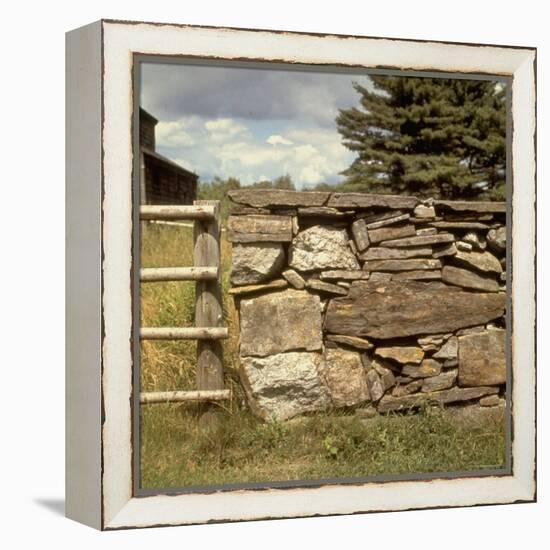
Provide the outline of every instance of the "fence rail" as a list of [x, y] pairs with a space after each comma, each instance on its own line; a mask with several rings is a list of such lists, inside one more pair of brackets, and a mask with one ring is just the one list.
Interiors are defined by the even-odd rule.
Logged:
[[193, 205], [144, 205], [140, 207], [140, 220], [194, 220], [194, 267], [161, 267], [140, 269], [140, 279], [143, 282], [196, 280], [195, 307], [195, 327], [140, 327], [140, 340], [197, 340], [197, 365], [196, 369], [197, 391], [140, 392], [140, 404], [168, 402], [212, 402], [229, 399], [231, 395], [230, 390], [224, 388], [223, 359], [221, 339], [228, 338], [228, 328], [219, 326], [223, 316], [220, 282], [220, 242], [219, 201], [195, 201]]

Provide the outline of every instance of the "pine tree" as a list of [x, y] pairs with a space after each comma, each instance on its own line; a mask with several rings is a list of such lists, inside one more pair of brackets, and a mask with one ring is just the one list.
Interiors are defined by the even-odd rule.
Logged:
[[489, 81], [458, 79], [382, 76], [371, 76], [374, 86], [373, 92], [354, 82], [354, 87], [360, 95], [360, 106], [339, 110], [336, 122], [345, 146], [357, 153], [357, 157], [349, 168], [342, 173], [346, 176], [345, 189], [350, 190], [412, 194], [445, 198], [482, 198], [500, 200], [505, 199], [506, 110], [504, 85]]

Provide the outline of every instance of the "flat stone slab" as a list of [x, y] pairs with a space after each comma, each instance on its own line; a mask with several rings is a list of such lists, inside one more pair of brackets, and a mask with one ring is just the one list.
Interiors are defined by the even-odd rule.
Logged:
[[283, 247], [280, 243], [274, 243], [264, 242], [262, 243], [235, 243], [232, 248], [232, 264], [230, 278], [232, 284], [237, 285], [257, 284], [271, 279], [280, 274], [285, 262], [285, 255]]
[[290, 285], [297, 289], [305, 289], [305, 281], [295, 270], [291, 269], [286, 269], [288, 270], [283, 271], [282, 276], [288, 281]]
[[372, 230], [384, 227], [398, 223], [408, 221], [410, 217], [410, 214], [406, 214], [401, 214], [396, 216], [390, 217], [385, 218], [377, 221], [373, 221], [369, 223], [365, 223], [368, 230]]
[[320, 372], [323, 362], [321, 353], [299, 352], [288, 352], [262, 357], [241, 357], [240, 377], [244, 387], [252, 412], [267, 421], [282, 421], [307, 412], [323, 410], [330, 406], [331, 402], [328, 390]]
[[362, 260], [375, 260], [398, 259], [404, 259], [418, 257], [431, 257], [432, 253], [432, 248], [428, 246], [423, 247], [399, 248], [371, 247], [358, 257]]
[[442, 280], [447, 283], [461, 287], [489, 292], [498, 292], [500, 288], [499, 284], [494, 278], [475, 273], [469, 270], [449, 265], [445, 265], [442, 270]]
[[423, 360], [420, 365], [407, 364], [402, 367], [401, 374], [408, 377], [413, 378], [424, 378], [438, 376], [441, 372], [442, 367], [440, 363], [433, 359], [429, 358]]
[[415, 226], [411, 224], [405, 225], [384, 227], [377, 229], [368, 230], [368, 235], [371, 243], [378, 243], [384, 241], [392, 240], [412, 236], [416, 234]]
[[405, 271], [392, 274], [392, 280], [398, 281], [399, 280], [423, 280], [427, 281], [432, 280], [441, 280], [441, 270], [438, 269], [434, 270], [421, 270]]
[[330, 192], [300, 192], [284, 190], [264, 190], [240, 189], [227, 192], [232, 202], [260, 208], [265, 207], [299, 207], [322, 206], [326, 203], [330, 195]]
[[227, 239], [231, 242], [245, 243], [256, 242], [291, 242], [293, 235], [292, 217], [288, 216], [270, 215], [251, 215], [247, 216], [229, 216], [227, 224]]
[[486, 331], [462, 336], [458, 338], [459, 377], [458, 382], [460, 386], [497, 385], [506, 383], [506, 331], [502, 329], [492, 329]]
[[328, 334], [326, 337], [327, 341], [333, 342], [345, 345], [359, 349], [364, 350], [371, 350], [374, 346], [371, 342], [365, 339], [353, 336], [339, 335]]
[[379, 339], [385, 339], [417, 335], [446, 333], [470, 326], [483, 324], [503, 316], [506, 300], [505, 292], [491, 293], [471, 292], [437, 282], [397, 281], [354, 281], [347, 296], [330, 300], [326, 313], [325, 326], [326, 331], [332, 333]]
[[435, 258], [439, 258], [447, 256], [452, 256], [456, 254], [457, 252], [457, 248], [455, 243], [450, 243], [450, 244], [439, 247], [435, 250], [434, 249], [433, 256]]
[[450, 243], [455, 241], [454, 235], [447, 233], [441, 233], [434, 235], [423, 235], [389, 240], [381, 242], [383, 247], [404, 247], [423, 246], [437, 244]]
[[419, 202], [418, 198], [398, 195], [369, 194], [357, 193], [332, 193], [332, 194], [326, 206], [340, 208], [378, 208], [401, 209], [413, 209]]
[[347, 289], [335, 284], [324, 282], [317, 279], [311, 279], [306, 282], [306, 287], [316, 291], [337, 295], [343, 296], [347, 295], [348, 291]]
[[430, 225], [435, 228], [442, 229], [474, 229], [487, 230], [490, 226], [484, 223], [475, 221], [439, 221], [435, 222], [431, 222]]
[[307, 217], [332, 218], [344, 218], [354, 214], [354, 211], [345, 211], [339, 210], [335, 208], [329, 207], [317, 206], [319, 207], [298, 207], [298, 216]]
[[321, 307], [319, 296], [308, 292], [291, 289], [267, 294], [241, 301], [240, 312], [241, 341], [240, 352], [242, 356], [264, 356], [292, 350], [320, 350], [322, 346]]
[[434, 203], [436, 207], [442, 207], [454, 212], [468, 212], [491, 213], [506, 213], [506, 202], [472, 201], [459, 201], [435, 200]]
[[367, 280], [369, 277], [369, 273], [362, 270], [330, 270], [328, 271], [324, 271], [320, 273], [320, 279], [329, 281], [334, 280], [342, 280], [346, 281], [361, 280]]
[[419, 364], [422, 360], [424, 356], [424, 352], [421, 348], [413, 346], [393, 346], [391, 347], [378, 347], [375, 351], [375, 355], [384, 359], [388, 359], [403, 364], [411, 363], [414, 364]]
[[325, 352], [325, 360], [320, 370], [321, 374], [324, 379], [334, 406], [336, 407], [355, 406], [370, 400], [370, 392], [367, 383], [367, 372], [363, 366], [360, 354], [356, 352], [335, 348], [328, 348]]
[[442, 266], [441, 261], [437, 259], [406, 259], [402, 260], [375, 260], [367, 261], [362, 268], [367, 271], [386, 271], [393, 272], [398, 271], [429, 270], [440, 269]]
[[379, 403], [377, 408], [379, 412], [384, 413], [392, 411], [403, 410], [420, 407], [426, 404], [435, 404], [442, 405], [450, 403], [469, 401], [491, 394], [498, 393], [498, 388], [491, 387], [461, 388], [455, 387], [447, 390], [424, 393], [425, 392], [398, 397], [386, 394]]
[[310, 271], [320, 269], [360, 269], [360, 265], [348, 245], [349, 238], [346, 230], [316, 225], [298, 233], [292, 242], [289, 252], [289, 266], [299, 271]]
[[455, 383], [459, 372], [455, 369], [443, 372], [436, 376], [424, 378], [422, 385], [422, 392], [426, 392], [439, 391], [451, 388]]
[[250, 285], [239, 286], [229, 289], [228, 293], [233, 296], [238, 297], [249, 294], [271, 291], [271, 290], [278, 289], [286, 288], [288, 285], [287, 281], [283, 279], [277, 279], [264, 284]]

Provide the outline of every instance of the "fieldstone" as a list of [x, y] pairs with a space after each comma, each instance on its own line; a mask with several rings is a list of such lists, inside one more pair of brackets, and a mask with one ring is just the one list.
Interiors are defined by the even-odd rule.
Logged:
[[368, 281], [354, 281], [346, 297], [332, 299], [328, 305], [325, 321], [325, 329], [331, 333], [379, 339], [384, 339], [450, 332], [469, 326], [481, 325], [498, 318], [504, 314], [506, 299], [505, 293], [492, 293], [472, 292], [437, 282], [399, 281], [373, 281], [374, 273]]
[[377, 272], [370, 272], [370, 275], [369, 280], [373, 283], [378, 283], [388, 281], [390, 281], [392, 277], [391, 273]]
[[453, 258], [453, 261], [461, 265], [469, 268], [473, 268], [484, 273], [492, 273], [499, 274], [503, 271], [500, 262], [494, 255], [489, 252], [474, 252], [458, 251]]
[[461, 336], [479, 333], [483, 332], [487, 329], [486, 328], [484, 325], [474, 326], [462, 329], [456, 332], [456, 336]]
[[436, 214], [433, 206], [426, 206], [421, 204], [417, 206], [416, 206], [414, 210], [414, 216], [418, 218], [434, 218]]
[[472, 245], [473, 248], [480, 250], [484, 250], [487, 246], [485, 238], [480, 236], [478, 233], [472, 231], [467, 233], [462, 240], [467, 243]]
[[286, 288], [288, 285], [287, 281], [283, 279], [277, 279], [264, 284], [252, 285], [239, 286], [231, 288], [228, 292], [231, 296], [240, 297], [244, 295], [253, 294], [263, 293], [277, 289]]
[[362, 270], [332, 270], [328, 271], [324, 271], [320, 273], [320, 279], [329, 281], [334, 280], [341, 280], [350, 281], [362, 279], [363, 280], [367, 280], [369, 277], [369, 273]]
[[425, 378], [424, 377], [422, 385], [422, 392], [428, 392], [444, 390], [452, 387], [455, 383], [459, 372], [455, 369], [440, 373], [442, 374], [437, 375], [437, 376]]
[[438, 233], [438, 232], [436, 228], [422, 228], [416, 230], [416, 234], [417, 236], [434, 235]]
[[415, 225], [409, 224], [407, 225], [383, 227], [378, 229], [369, 230], [369, 238], [371, 243], [380, 243], [378, 242], [412, 236], [416, 234]]
[[450, 244], [442, 247], [435, 250], [434, 249], [433, 256], [435, 258], [440, 258], [442, 257], [455, 255], [457, 252], [456, 243], [452, 243]]
[[494, 278], [474, 273], [468, 270], [449, 265], [445, 265], [442, 270], [442, 280], [447, 283], [461, 287], [490, 292], [497, 292], [500, 290], [498, 282]]
[[401, 222], [409, 220], [411, 214], [403, 214], [395, 216], [388, 217], [375, 221], [368, 223], [365, 218], [366, 226], [368, 230], [376, 229]]
[[476, 221], [436, 221], [429, 224], [435, 228], [442, 229], [448, 229], [471, 230], [485, 230], [489, 229], [489, 225]]
[[391, 209], [393, 210], [379, 211], [375, 212], [371, 211], [364, 211], [356, 213], [356, 217], [364, 219], [367, 224], [367, 228], [370, 224], [404, 215], [408, 215], [402, 210], [395, 210]]
[[397, 397], [386, 394], [379, 403], [377, 408], [379, 412], [383, 413], [398, 410], [414, 408], [427, 404], [434, 404], [443, 405], [448, 403], [468, 401], [476, 399], [491, 394], [498, 393], [498, 388], [491, 387], [462, 388], [454, 387], [450, 389], [434, 392], [422, 393]]
[[269, 243], [234, 244], [232, 248], [232, 263], [230, 279], [232, 284], [237, 285], [243, 285], [260, 283], [273, 278], [279, 275], [285, 263], [285, 255], [283, 247], [280, 243]]
[[374, 403], [378, 402], [384, 394], [384, 386], [380, 376], [375, 369], [371, 369], [366, 375], [367, 383], [371, 399]]
[[370, 243], [369, 236], [364, 219], [358, 219], [351, 224], [351, 230], [357, 250], [362, 251], [368, 248]]
[[361, 357], [359, 353], [338, 348], [327, 348], [325, 351], [325, 360], [320, 370], [321, 374], [324, 379], [334, 406], [339, 407], [354, 406], [370, 400], [370, 394], [367, 382], [367, 373], [362, 364]]
[[292, 226], [292, 218], [289, 216], [271, 215], [250, 215], [246, 216], [229, 216], [227, 224], [227, 237], [228, 241], [233, 242], [245, 243], [252, 242], [291, 242], [293, 233]]
[[402, 248], [371, 247], [365, 252], [359, 255], [360, 260], [374, 260], [405, 259], [419, 257], [428, 257], [432, 255], [432, 247]]
[[338, 295], [343, 296], [347, 295], [348, 291], [347, 289], [335, 284], [324, 282], [317, 279], [309, 279], [306, 283], [307, 288], [313, 290], [330, 294]]
[[489, 247], [493, 250], [498, 253], [502, 253], [506, 251], [506, 227], [502, 226], [504, 227], [494, 228], [489, 230], [487, 234], [487, 243]]
[[451, 243], [455, 241], [454, 235], [447, 233], [439, 233], [435, 235], [417, 236], [384, 241], [382, 244], [386, 247], [404, 247], [423, 246], [435, 244]]
[[493, 394], [488, 396], [482, 397], [479, 401], [480, 406], [485, 407], [490, 407], [497, 406], [501, 404], [501, 400], [497, 394]]
[[378, 347], [375, 351], [375, 355], [382, 358], [391, 360], [401, 364], [405, 364], [409, 363], [416, 364], [420, 364], [424, 356], [424, 353], [421, 348], [410, 346], [394, 346], [392, 347]]
[[375, 371], [379, 374], [381, 382], [383, 387], [384, 392], [396, 385], [396, 379], [391, 369], [386, 367], [380, 360], [374, 359], [371, 364]]
[[456, 359], [458, 355], [458, 340], [456, 336], [451, 336], [441, 348], [438, 352], [433, 355], [434, 358], [443, 360]]
[[232, 202], [260, 208], [283, 207], [300, 207], [323, 206], [330, 196], [330, 192], [300, 192], [285, 190], [269, 190], [240, 189], [230, 191], [227, 193]]
[[442, 266], [441, 261], [436, 259], [422, 258], [418, 258], [414, 259], [394, 260], [375, 260], [367, 261], [362, 268], [367, 271], [388, 271], [392, 272], [396, 271], [429, 270], [440, 269]]
[[421, 337], [418, 338], [417, 341], [421, 348], [426, 352], [435, 351], [439, 349], [443, 344], [451, 335], [451, 333], [444, 334], [438, 334]]
[[458, 351], [459, 369], [458, 382], [460, 386], [470, 386], [497, 385], [506, 383], [506, 331], [502, 329], [494, 329], [482, 332], [458, 337], [459, 347]]
[[334, 218], [338, 219], [346, 217], [353, 215], [354, 211], [342, 211], [335, 208], [329, 207], [317, 206], [319, 207], [302, 207], [298, 208], [298, 215], [304, 217], [325, 218], [334, 219]]
[[330, 406], [330, 399], [328, 390], [320, 374], [323, 360], [321, 353], [297, 352], [274, 354], [264, 358], [255, 357], [247, 357], [241, 358], [240, 376], [252, 411], [258, 416], [268, 421], [282, 421], [307, 412], [323, 410]]
[[289, 251], [289, 266], [299, 271], [310, 271], [318, 269], [349, 269], [354, 270], [360, 267], [355, 256], [348, 247], [348, 237], [346, 231], [329, 227], [313, 226], [301, 232], [294, 238]]
[[240, 350], [242, 355], [264, 356], [291, 350], [321, 350], [322, 344], [321, 309], [319, 296], [303, 291], [288, 289], [283, 291], [266, 294], [258, 297], [242, 300], [240, 308], [241, 345]]
[[406, 376], [413, 378], [424, 378], [438, 376], [441, 372], [441, 363], [433, 359], [424, 359], [420, 365], [407, 364], [402, 367], [401, 373]]
[[392, 280], [396, 281], [405, 280], [422, 280], [426, 281], [435, 280], [441, 280], [441, 269], [436, 269], [434, 270], [421, 270], [405, 271], [397, 273], [392, 274]]
[[456, 212], [494, 213], [506, 213], [506, 202], [464, 201], [440, 200], [435, 200], [434, 203], [437, 207], [441, 207]]
[[461, 251], [467, 251], [465, 252], [472, 251], [473, 247], [472, 244], [462, 241], [457, 241], [456, 244], [456, 248]]
[[358, 349], [365, 350], [369, 350], [373, 348], [373, 344], [369, 341], [365, 339], [357, 337], [352, 336], [340, 335], [328, 334], [326, 337], [327, 341], [333, 342], [353, 347]]
[[340, 208], [377, 208], [400, 209], [413, 209], [419, 202], [417, 198], [409, 196], [357, 193], [332, 193], [326, 206]]
[[300, 290], [305, 288], [305, 281], [294, 269], [288, 269], [282, 272], [283, 277], [287, 280], [289, 284], [295, 288]]
[[414, 380], [408, 383], [397, 385], [392, 391], [392, 396], [400, 397], [412, 394], [417, 392], [421, 390], [423, 384], [423, 380]]
[[339, 281], [335, 284], [344, 288], [348, 289], [351, 287], [351, 283], [346, 281]]

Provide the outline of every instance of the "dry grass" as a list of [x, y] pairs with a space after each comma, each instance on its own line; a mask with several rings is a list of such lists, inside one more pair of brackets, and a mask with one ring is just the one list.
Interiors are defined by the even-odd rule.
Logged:
[[[246, 408], [242, 389], [238, 381], [238, 348], [235, 311], [232, 300], [228, 295], [231, 246], [222, 236], [222, 277], [225, 325], [229, 327], [230, 338], [224, 342], [225, 385], [232, 390], [232, 400], [222, 404], [221, 422], [214, 433], [199, 430], [197, 410], [193, 405], [158, 404], [141, 407], [141, 486], [149, 488], [306, 479], [318, 479], [426, 472], [442, 472], [503, 467], [505, 453], [505, 437], [503, 415], [497, 411], [483, 420], [467, 424], [451, 411], [424, 411], [419, 414], [381, 417], [365, 422], [350, 414], [318, 414], [285, 423], [264, 424], [253, 417]], [[143, 342], [141, 348], [141, 383], [143, 392], [195, 388], [195, 368], [196, 344], [189, 341]], [[193, 326], [194, 283], [144, 283], [141, 288], [141, 325], [146, 326]], [[192, 228], [170, 225], [142, 224], [142, 263], [143, 267], [192, 265]]]

